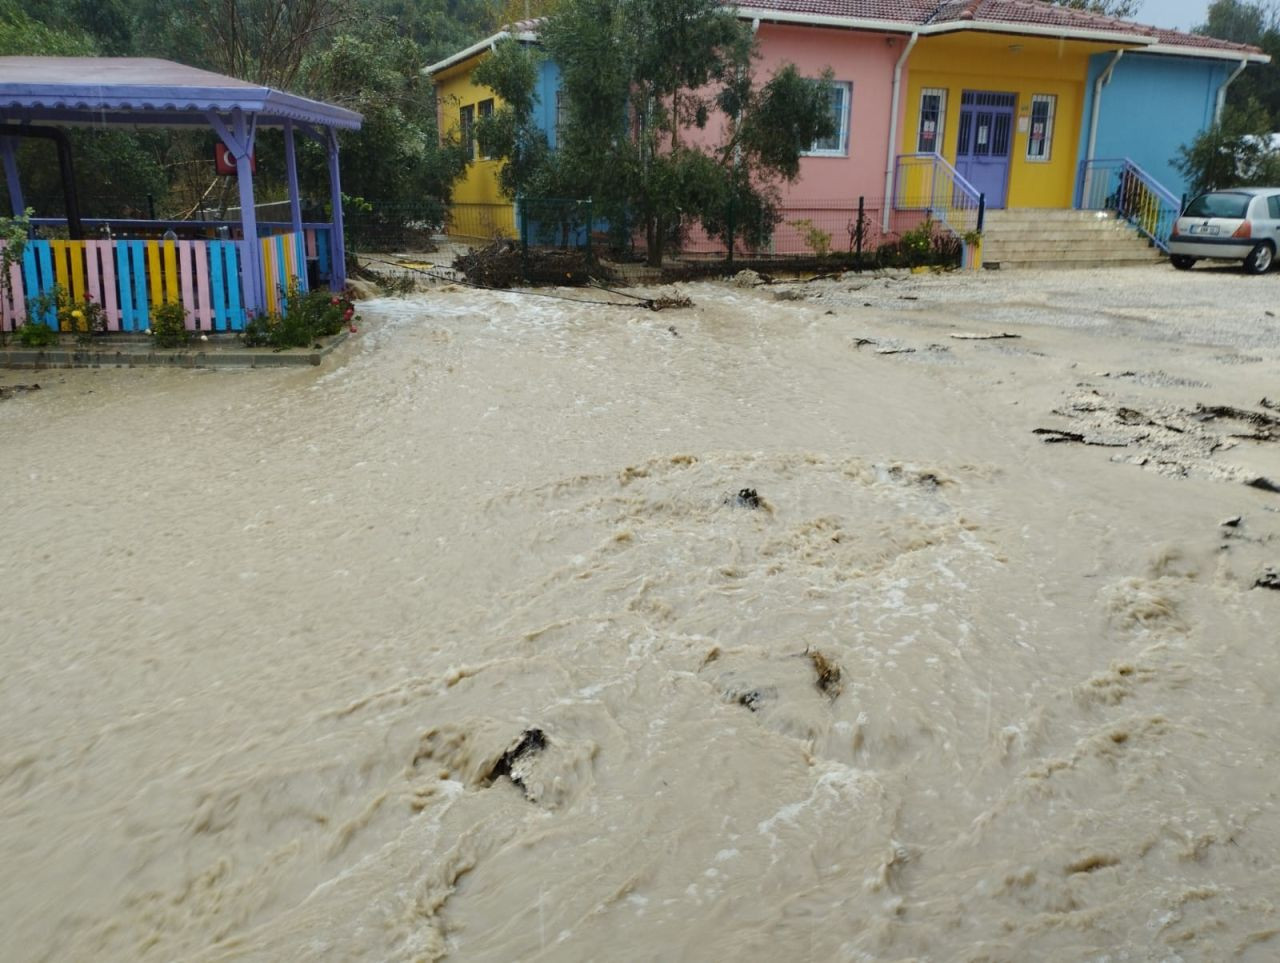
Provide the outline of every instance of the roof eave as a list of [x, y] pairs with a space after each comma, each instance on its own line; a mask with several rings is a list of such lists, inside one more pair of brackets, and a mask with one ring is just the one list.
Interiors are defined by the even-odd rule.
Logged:
[[432, 76], [463, 62], [493, 47], [501, 40], [511, 38], [524, 42], [537, 42], [538, 36], [537, 32], [527, 31], [514, 32], [502, 30], [438, 62], [422, 68], [422, 74]]
[[758, 8], [747, 8], [735, 7], [736, 13], [739, 19], [750, 21], [765, 21], [783, 24], [836, 27], [844, 29], [883, 33], [909, 34], [920, 29], [913, 24], [895, 21], [842, 17]]
[[1204, 48], [1157, 42], [1142, 52], [1147, 53], [1206, 59], [1218, 59], [1236, 62], [1245, 61], [1256, 64], [1270, 63], [1273, 59], [1268, 55], [1261, 52], [1242, 51], [1217, 48]]

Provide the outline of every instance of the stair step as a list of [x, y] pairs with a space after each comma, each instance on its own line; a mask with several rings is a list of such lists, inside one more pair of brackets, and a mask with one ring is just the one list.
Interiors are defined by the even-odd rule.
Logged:
[[1160, 263], [1161, 258], [1096, 258], [1077, 260], [1062, 259], [1042, 260], [1018, 260], [1008, 259], [996, 260], [984, 257], [983, 264], [985, 268], [998, 270], [1051, 269], [1069, 270], [1074, 269], [1143, 266], [1149, 266]]

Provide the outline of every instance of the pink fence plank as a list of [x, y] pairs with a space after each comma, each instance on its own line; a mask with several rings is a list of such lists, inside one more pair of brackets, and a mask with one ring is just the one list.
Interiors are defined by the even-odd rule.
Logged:
[[106, 310], [109, 331], [119, 331], [121, 327], [121, 314], [116, 284], [115, 269], [115, 253], [113, 241], [96, 241], [97, 253], [91, 257], [100, 258], [101, 270], [101, 302]]
[[200, 241], [192, 242], [195, 266], [195, 282], [198, 299], [198, 315], [201, 329], [205, 331], [212, 330], [214, 317], [209, 280], [209, 251], [207, 243]]
[[197, 325], [197, 305], [195, 300], [193, 282], [192, 246], [194, 242], [188, 241], [177, 241], [178, 270], [180, 279], [182, 302], [187, 311], [185, 325], [188, 330], [195, 330]]
[[[4, 288], [0, 284], [0, 327], [12, 329], [26, 320], [24, 288], [21, 259], [10, 266], [10, 277], [12, 297], [10, 302], [10, 295], [6, 294]], [[0, 250], [5, 246], [0, 243]]]

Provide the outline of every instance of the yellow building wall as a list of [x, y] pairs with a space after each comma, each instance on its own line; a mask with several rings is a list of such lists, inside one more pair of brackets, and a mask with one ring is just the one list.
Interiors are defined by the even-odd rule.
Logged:
[[[1089, 55], [1113, 47], [1049, 39], [968, 32], [960, 34], [921, 38], [910, 59], [900, 147], [902, 153], [916, 153], [920, 119], [921, 93], [926, 87], [947, 89], [941, 153], [954, 166], [963, 93], [967, 90], [1011, 93], [1017, 96], [1006, 207], [1068, 208], [1072, 206]], [[1052, 95], [1057, 98], [1049, 161], [1027, 161], [1032, 95]]]
[[[502, 193], [498, 179], [502, 161], [480, 157], [477, 145], [470, 161], [460, 177], [454, 182], [448, 229], [448, 234], [483, 239], [516, 236], [514, 206]], [[439, 130], [445, 135], [461, 136], [460, 114], [463, 107], [472, 105], [478, 115], [478, 105], [484, 100], [493, 99], [496, 110], [503, 102], [488, 86], [472, 84], [471, 76], [484, 54], [474, 57], [433, 76], [436, 87]]]

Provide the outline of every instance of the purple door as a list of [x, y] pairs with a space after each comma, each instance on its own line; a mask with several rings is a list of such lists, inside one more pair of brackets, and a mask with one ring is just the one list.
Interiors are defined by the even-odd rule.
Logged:
[[1006, 202], [1016, 98], [1016, 94], [978, 91], [963, 91], [959, 124], [956, 167], [959, 173], [979, 191], [985, 194], [987, 208], [1005, 208]]

